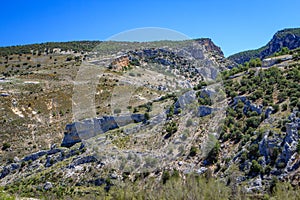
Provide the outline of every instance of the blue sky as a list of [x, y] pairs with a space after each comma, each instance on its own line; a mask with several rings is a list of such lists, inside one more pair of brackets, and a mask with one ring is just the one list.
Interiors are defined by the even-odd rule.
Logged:
[[244, 50], [257, 48], [267, 43], [276, 31], [284, 28], [295, 27], [300, 27], [300, 18], [299, 14], [300, 4], [300, 0], [230, 0], [226, 1], [216, 0], [187, 0], [183, 1], [169, 0], [134, 1], [100, 0], [27, 0], [25, 1], [1, 0], [0, 25], [0, 46], [36, 43], [52, 41], [95, 40], [105, 40], [115, 34], [124, 31], [136, 28], [149, 27], [159, 27], [171, 29], [181, 32], [192, 38], [210, 37], [214, 43], [221, 47], [226, 56]]

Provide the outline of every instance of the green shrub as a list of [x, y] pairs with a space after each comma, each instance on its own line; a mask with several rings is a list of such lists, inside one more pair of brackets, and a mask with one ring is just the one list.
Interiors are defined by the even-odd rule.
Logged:
[[256, 160], [252, 160], [252, 164], [250, 169], [250, 173], [259, 174], [257, 173], [262, 173], [263, 172], [263, 168], [262, 167]]
[[198, 148], [194, 146], [192, 146], [190, 150], [189, 156], [193, 157], [196, 156], [197, 152], [198, 152]]
[[162, 175], [162, 178], [161, 178], [164, 185], [170, 178], [170, 174], [169, 171], [164, 171]]
[[150, 119], [149, 111], [148, 113], [147, 111], [144, 115], [145, 119], [148, 120]]
[[287, 109], [287, 104], [285, 102], [283, 105], [282, 103], [281, 109], [282, 111], [286, 111]]
[[192, 119], [188, 119], [186, 123], [186, 127], [189, 127], [193, 125], [193, 120]]
[[2, 149], [3, 151], [9, 149], [11, 146], [12, 145], [6, 142], [4, 144], [3, 142]]

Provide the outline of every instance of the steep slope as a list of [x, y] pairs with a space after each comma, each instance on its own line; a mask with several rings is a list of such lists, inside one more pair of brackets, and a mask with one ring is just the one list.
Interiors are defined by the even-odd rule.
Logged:
[[[300, 78], [299, 48], [290, 52], [291, 59], [276, 58], [274, 64], [265, 66], [247, 65], [229, 70], [224, 67], [225, 60], [220, 49], [207, 39], [193, 41], [173, 42], [168, 41], [149, 43], [126, 43], [110, 42], [98, 47], [100, 54], [90, 53], [80, 56], [71, 51], [67, 54], [13, 55], [2, 57], [4, 77], [0, 83], [2, 92], [1, 133], [2, 148], [1, 152], [0, 179], [5, 191], [20, 196], [56, 199], [83, 199], [107, 197], [113, 199], [188, 199], [198, 199], [203, 197], [207, 199], [220, 199], [239, 198], [262, 199], [272, 195], [276, 199], [280, 191], [297, 199], [299, 191], [294, 191], [287, 181], [296, 188], [299, 180], [300, 152], [300, 140], [299, 136], [300, 122], [299, 82]], [[26, 66], [37, 58], [41, 65], [28, 68]], [[94, 101], [90, 104], [87, 97], [93, 97]], [[93, 91], [88, 88], [93, 84], [96, 83]], [[54, 65], [53, 59], [57, 59]]]
[[284, 47], [286, 47], [291, 50], [300, 47], [300, 28], [289, 28], [291, 29], [286, 29], [279, 31], [275, 34], [270, 42], [264, 46], [260, 48], [255, 50], [251, 50], [242, 52], [229, 56], [228, 59], [237, 63], [240, 64], [250, 60], [252, 58], [258, 58], [263, 59], [279, 51]]

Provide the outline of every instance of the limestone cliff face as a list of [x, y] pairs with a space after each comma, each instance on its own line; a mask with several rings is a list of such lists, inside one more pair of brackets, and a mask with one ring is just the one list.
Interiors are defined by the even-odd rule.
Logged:
[[272, 39], [268, 44], [266, 49], [260, 53], [260, 58], [264, 58], [276, 52], [281, 50], [281, 48], [286, 47], [290, 49], [294, 49], [300, 47], [300, 34], [294, 33], [291, 31], [287, 30], [284, 30], [277, 32], [273, 37]]
[[122, 71], [124, 67], [130, 66], [129, 65], [129, 60], [128, 56], [121, 56], [117, 58], [111, 63], [110, 68], [117, 71]]
[[273, 37], [269, 43], [259, 49], [241, 52], [228, 57], [228, 59], [237, 63], [240, 64], [250, 60], [252, 58], [258, 58], [263, 59], [279, 51], [284, 47], [286, 47], [290, 49], [290, 50], [295, 49], [300, 47], [300, 28], [295, 28], [293, 29], [285, 29], [277, 32]]
[[141, 122], [145, 120], [145, 116], [142, 114], [131, 114], [133, 115], [115, 116], [105, 116], [97, 118], [83, 120], [83, 121], [76, 122], [69, 124], [67, 124], [65, 129], [63, 141], [62, 140], [61, 146], [66, 147], [70, 147], [77, 143], [81, 142], [82, 139], [88, 139], [95, 136], [120, 127], [125, 126], [131, 123], [136, 123]]
[[205, 50], [209, 52], [213, 52], [222, 57], [224, 57], [224, 55], [220, 47], [216, 46], [212, 41], [210, 38], [204, 38], [202, 39], [196, 39], [197, 42], [203, 46], [204, 46]]

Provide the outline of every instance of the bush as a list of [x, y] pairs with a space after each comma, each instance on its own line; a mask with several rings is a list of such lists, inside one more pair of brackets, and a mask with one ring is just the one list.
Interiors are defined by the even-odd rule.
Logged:
[[150, 116], [148, 112], [147, 111], [144, 115], [145, 119], [148, 120], [150, 119]]
[[3, 151], [10, 148], [12, 146], [10, 144], [5, 142], [4, 144], [3, 142], [2, 149]]
[[263, 172], [263, 168], [262, 167], [256, 160], [252, 160], [252, 164], [250, 169], [250, 173], [259, 174], [257, 173], [262, 173]]
[[283, 105], [282, 103], [281, 109], [282, 111], [286, 111], [287, 109], [287, 104], [285, 102]]
[[251, 117], [247, 119], [246, 122], [247, 126], [255, 129], [256, 128], [260, 125], [260, 118], [258, 117]]
[[252, 144], [249, 148], [249, 154], [247, 155], [257, 157], [259, 156], [259, 149], [258, 144]]
[[198, 148], [194, 146], [192, 146], [190, 150], [189, 156], [193, 157], [196, 156], [197, 152], [198, 152]]
[[279, 105], [277, 104], [271, 106], [274, 108], [274, 113], [277, 113], [279, 110]]
[[170, 173], [168, 171], [164, 171], [162, 175], [162, 178], [161, 178], [164, 185], [170, 178]]
[[193, 123], [192, 119], [188, 119], [186, 123], [186, 127], [189, 127], [193, 125]]
[[300, 141], [299, 139], [297, 146], [297, 153], [300, 154]]
[[171, 137], [176, 131], [177, 133], [178, 128], [178, 124], [177, 126], [176, 122], [172, 122], [168, 124], [166, 128], [166, 131], [167, 133], [164, 138], [167, 139]]
[[207, 157], [207, 160], [212, 163], [216, 163], [217, 162], [220, 149], [220, 145], [218, 141], [217, 140], [214, 146], [210, 152], [209, 153]]

